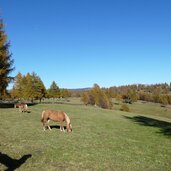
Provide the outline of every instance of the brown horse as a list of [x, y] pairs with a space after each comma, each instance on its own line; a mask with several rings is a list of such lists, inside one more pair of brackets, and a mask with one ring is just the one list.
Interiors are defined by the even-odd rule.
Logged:
[[19, 103], [14, 105], [15, 108], [19, 108], [19, 111], [22, 112], [27, 112], [28, 111], [28, 107], [27, 104], [23, 103]]
[[72, 130], [72, 126], [70, 122], [70, 120], [66, 113], [63, 111], [47, 110], [45, 111], [43, 111], [42, 114], [41, 122], [43, 123], [43, 128], [45, 131], [46, 123], [47, 125], [47, 127], [51, 130], [50, 126], [47, 124], [47, 122], [49, 123], [50, 120], [60, 122], [60, 130], [65, 132], [63, 124], [65, 121], [67, 125], [66, 128], [67, 128], [67, 132], [71, 132]]

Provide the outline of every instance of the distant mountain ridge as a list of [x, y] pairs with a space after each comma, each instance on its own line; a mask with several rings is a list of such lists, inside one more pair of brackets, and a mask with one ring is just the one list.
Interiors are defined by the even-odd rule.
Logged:
[[92, 88], [90, 87], [86, 87], [88, 88], [79, 88], [71, 89], [67, 89], [70, 91], [88, 91]]

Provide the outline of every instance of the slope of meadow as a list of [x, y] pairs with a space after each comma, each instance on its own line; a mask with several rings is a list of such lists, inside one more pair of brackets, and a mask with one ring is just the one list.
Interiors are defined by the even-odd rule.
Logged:
[[[9, 108], [0, 108], [0, 141], [0, 170], [11, 169], [34, 171], [40, 170], [44, 171], [48, 170], [52, 171], [61, 170], [163, 170], [165, 171], [171, 169], [171, 120], [166, 117], [151, 115], [145, 115], [132, 113], [128, 113], [115, 110], [104, 110], [99, 108], [81, 105], [61, 104], [40, 104], [38, 105], [30, 106], [31, 113], [19, 113], [17, 109]], [[49, 122], [52, 126], [52, 131], [43, 131], [40, 119], [41, 111], [48, 108], [66, 111], [71, 119], [73, 127], [73, 133], [64, 133], [60, 132], [55, 122]]]

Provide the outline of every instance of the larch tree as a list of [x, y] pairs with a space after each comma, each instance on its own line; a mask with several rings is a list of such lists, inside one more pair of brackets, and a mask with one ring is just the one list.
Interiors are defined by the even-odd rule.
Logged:
[[23, 97], [26, 99], [30, 99], [33, 100], [34, 98], [34, 91], [35, 93], [33, 85], [33, 79], [31, 74], [29, 73], [27, 73], [27, 74], [23, 79], [22, 83], [24, 95]]
[[69, 91], [66, 89], [60, 89], [60, 97], [65, 98], [69, 97]]
[[83, 93], [82, 98], [82, 102], [83, 100], [84, 104], [89, 105], [87, 104], [98, 106], [102, 108], [109, 109], [111, 109], [113, 106], [112, 99], [106, 95], [104, 90], [102, 88], [101, 89], [99, 85], [95, 84], [94, 84], [93, 88], [90, 91]]
[[88, 105], [90, 103], [89, 96], [88, 92], [83, 92], [81, 99], [85, 105]]
[[43, 83], [43, 82], [40, 77], [36, 75], [37, 74], [33, 72], [32, 75], [32, 90], [33, 90], [32, 94], [33, 94], [35, 99], [39, 99], [41, 103], [42, 98], [46, 97], [47, 93], [46, 89]]
[[18, 98], [18, 99], [22, 97], [22, 89], [21, 82], [23, 77], [21, 73], [20, 72], [15, 76], [14, 80], [14, 84], [11, 92], [11, 96], [15, 99]]
[[28, 72], [26, 76], [22, 76], [21, 72], [20, 74], [19, 72], [15, 78], [14, 83], [14, 85], [12, 90], [12, 94], [11, 92], [13, 98], [17, 98], [21, 99], [30, 100], [33, 102], [34, 99], [39, 99], [41, 101], [42, 98], [46, 96], [46, 89], [42, 81], [39, 76], [35, 75], [37, 74], [33, 72], [32, 74], [29, 73]]

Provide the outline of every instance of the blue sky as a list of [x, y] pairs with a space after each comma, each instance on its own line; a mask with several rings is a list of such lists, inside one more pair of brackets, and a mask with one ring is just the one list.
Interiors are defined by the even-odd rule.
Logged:
[[35, 72], [39, 75], [47, 88], [51, 85], [52, 81], [56, 82], [60, 88], [76, 88], [91, 87], [95, 82], [102, 87], [106, 87], [140, 83], [144, 84], [167, 83], [171, 82], [171, 16], [171, 0], [69, 0], [0, 0], [0, 15], [4, 21], [6, 33], [11, 44], [10, 50], [15, 61], [15, 70], [12, 74], [14, 77], [19, 71], [23, 74]]

